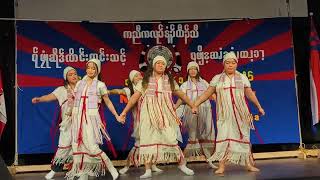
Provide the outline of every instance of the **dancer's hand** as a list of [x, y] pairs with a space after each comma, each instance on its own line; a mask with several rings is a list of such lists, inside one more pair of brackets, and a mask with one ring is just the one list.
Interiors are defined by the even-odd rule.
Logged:
[[124, 124], [124, 121], [120, 116], [116, 115], [116, 117], [115, 115], [116, 119], [119, 123]]
[[125, 119], [126, 117], [126, 113], [123, 112], [119, 115], [120, 117]]
[[120, 118], [124, 123], [126, 119], [126, 113], [122, 113], [120, 114]]
[[195, 106], [193, 106], [192, 109], [191, 109], [193, 114], [198, 114], [198, 108]]
[[122, 124], [126, 123], [125, 122], [125, 120], [126, 116], [122, 114], [119, 115], [121, 116], [116, 116], [118, 122], [120, 122]]
[[36, 97], [32, 99], [32, 103], [35, 104], [40, 102], [40, 97]]
[[263, 116], [265, 115], [265, 112], [263, 108], [261, 106], [258, 110], [260, 115]]

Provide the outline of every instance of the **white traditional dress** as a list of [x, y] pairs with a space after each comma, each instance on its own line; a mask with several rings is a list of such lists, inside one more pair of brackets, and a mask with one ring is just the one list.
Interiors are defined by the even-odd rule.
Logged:
[[63, 165], [66, 164], [70, 163], [72, 160], [71, 134], [71, 112], [73, 104], [74, 95], [73, 91], [69, 86], [65, 87], [66, 86], [61, 86], [57, 88], [51, 93], [57, 98], [60, 106], [60, 115], [59, 120], [61, 117], [61, 123], [59, 124], [59, 128], [60, 132], [58, 148], [52, 160], [52, 170], [56, 171], [60, 171], [63, 169]]
[[111, 140], [105, 128], [104, 122], [102, 122], [99, 112], [99, 105], [101, 102], [104, 95], [108, 93], [106, 85], [102, 82], [94, 79], [91, 85], [87, 84], [86, 77], [84, 79], [78, 82], [75, 89], [75, 99], [74, 106], [72, 112], [72, 138], [73, 160], [73, 165], [71, 170], [67, 174], [67, 179], [72, 179], [76, 176], [80, 176], [85, 174], [92, 176], [97, 176], [104, 175], [106, 170], [109, 169], [114, 168], [112, 163], [106, 154], [100, 149], [99, 145], [103, 144], [103, 137], [106, 138], [107, 142]]
[[[164, 75], [157, 80], [153, 77], [150, 77], [149, 82], [146, 90], [142, 86], [142, 82], [139, 82], [136, 87], [136, 90], [142, 93], [141, 99], [142, 99], [140, 110], [139, 119], [140, 134], [139, 157], [139, 164], [149, 163], [151, 162], [154, 164], [158, 162], [181, 161], [184, 157], [182, 151], [178, 145], [177, 136], [177, 130], [179, 126], [180, 121], [175, 112], [172, 99], [172, 91], [170, 87], [169, 79], [167, 75]], [[179, 90], [179, 86], [175, 82], [175, 90]]]
[[[141, 105], [141, 97], [138, 101], [138, 102], [131, 110], [132, 116], [132, 120], [133, 126], [132, 124], [133, 131], [132, 136], [135, 140], [135, 144], [134, 145], [130, 151], [127, 158], [128, 159], [130, 160], [130, 165], [133, 165], [138, 166], [139, 162], [139, 153], [140, 137], [139, 127], [140, 129], [139, 122], [139, 117], [138, 117], [140, 114], [139, 110], [138, 110]], [[131, 92], [129, 88], [126, 87], [122, 89], [125, 91], [128, 101], [131, 97]], [[134, 85], [134, 91], [136, 91]]]
[[214, 154], [208, 159], [211, 161], [217, 161], [225, 160], [232, 163], [242, 165], [246, 165], [249, 161], [253, 162], [250, 139], [250, 129], [252, 121], [252, 117], [250, 113], [245, 99], [244, 88], [251, 87], [248, 78], [244, 75], [236, 71], [235, 75], [231, 78], [227, 76], [224, 72], [218, 75], [214, 76], [209, 85], [216, 88], [217, 98], [216, 106], [217, 120], [217, 129], [216, 150]]
[[[199, 106], [197, 115], [193, 114], [190, 107], [184, 104], [177, 109], [177, 113], [179, 117], [183, 120], [183, 124], [184, 128], [188, 131], [189, 138], [188, 139], [188, 143], [184, 151], [184, 155], [187, 157], [194, 156], [199, 156], [204, 155], [208, 159], [213, 154], [215, 145], [215, 132], [213, 124], [212, 112], [211, 105], [209, 99]], [[188, 96], [191, 101], [194, 101], [206, 91], [209, 85], [205, 80], [201, 79], [196, 83], [192, 82], [190, 78], [179, 87]]]

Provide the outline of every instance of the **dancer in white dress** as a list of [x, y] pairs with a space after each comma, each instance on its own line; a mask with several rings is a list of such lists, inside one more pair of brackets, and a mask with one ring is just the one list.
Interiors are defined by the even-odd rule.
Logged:
[[[139, 151], [139, 143], [140, 145], [139, 136], [140, 135], [139, 128], [139, 118], [136, 116], [140, 115], [137, 113], [139, 112], [138, 108], [140, 104], [139, 102], [138, 104], [133, 107], [131, 111], [132, 113], [132, 119], [133, 131], [132, 136], [135, 140], [135, 143], [133, 147], [130, 151], [127, 158], [126, 165], [121, 169], [119, 171], [120, 174], [125, 174], [129, 169], [131, 165], [133, 165], [137, 166], [139, 161], [138, 159]], [[124, 95], [129, 99], [134, 93], [137, 85], [139, 81], [141, 81], [143, 77], [142, 76], [140, 72], [135, 70], [131, 70], [129, 74], [128, 85], [129, 86], [122, 89], [115, 89], [109, 90], [109, 94], [115, 94]], [[155, 172], [161, 172], [162, 170], [158, 168], [155, 164], [153, 164], [151, 169]]]
[[[152, 177], [151, 170], [151, 165], [160, 162], [178, 161], [179, 165], [178, 168], [187, 175], [193, 175], [194, 173], [191, 169], [187, 168], [183, 153], [178, 145], [177, 138], [177, 131], [178, 127], [181, 122], [179, 118], [177, 117], [172, 100], [172, 93], [176, 95], [187, 103], [193, 109], [193, 113], [197, 111], [190, 99], [180, 90], [176, 82], [169, 76], [165, 72], [169, 59], [165, 59], [165, 57], [161, 55], [157, 55], [151, 59], [151, 62], [149, 68], [145, 74], [143, 81], [138, 83], [136, 87], [136, 91], [121, 114], [121, 118], [124, 119], [127, 113], [141, 97], [142, 99], [139, 118], [140, 126], [139, 164], [145, 164], [146, 173], [139, 177], [142, 178], [148, 178]], [[162, 46], [154, 47], [160, 51], [167, 48]]]
[[119, 117], [113, 105], [108, 96], [108, 93], [106, 85], [98, 79], [101, 71], [101, 62], [96, 59], [90, 59], [86, 65], [86, 75], [82, 80], [77, 83], [75, 90], [75, 95], [74, 106], [72, 112], [72, 139], [73, 161], [72, 169], [66, 175], [68, 179], [72, 179], [75, 177], [79, 177], [79, 179], [88, 179], [88, 175], [97, 177], [105, 175], [105, 171], [108, 169], [114, 179], [117, 179], [119, 175], [117, 171], [108, 157], [100, 148], [99, 145], [103, 144], [103, 137], [105, 138], [111, 151], [114, 150], [111, 141], [110, 137], [107, 133], [105, 123], [103, 122], [99, 113], [99, 107], [103, 99], [108, 108], [120, 123]]
[[52, 179], [56, 172], [62, 172], [64, 165], [72, 162], [72, 158], [71, 135], [71, 114], [74, 96], [74, 92], [73, 91], [79, 78], [75, 69], [69, 66], [63, 70], [64, 83], [65, 85], [57, 88], [50, 94], [39, 97], [35, 97], [32, 99], [32, 103], [47, 102], [58, 100], [60, 107], [60, 115], [59, 119], [61, 119], [61, 123], [59, 125], [60, 134], [58, 148], [51, 162], [51, 171], [44, 177], [47, 179]]
[[[215, 132], [213, 124], [212, 112], [211, 105], [209, 100], [207, 100], [199, 106], [198, 111], [198, 115], [196, 116], [192, 113], [190, 108], [184, 104], [182, 106], [182, 100], [178, 99], [176, 105], [178, 117], [181, 117], [183, 120], [183, 126], [187, 129], [188, 133], [188, 143], [184, 151], [185, 158], [191, 156], [195, 157], [204, 155], [207, 160], [213, 154], [215, 145]], [[185, 82], [179, 87], [193, 102], [201, 95], [206, 91], [209, 85], [205, 80], [201, 78], [199, 70], [199, 66], [196, 62], [192, 61], [188, 63], [187, 68], [188, 77], [186, 82]], [[211, 161], [208, 161], [210, 167], [217, 168]]]
[[210, 83], [210, 86], [207, 91], [196, 100], [195, 105], [198, 106], [205, 101], [215, 92], [217, 96], [216, 104], [217, 120], [217, 128], [216, 151], [208, 160], [211, 161], [219, 161], [219, 168], [214, 172], [217, 174], [223, 174], [225, 170], [225, 163], [229, 162], [240, 165], [246, 166], [249, 171], [260, 171], [254, 165], [251, 149], [250, 136], [250, 129], [252, 121], [252, 116], [249, 111], [248, 107], [246, 103], [245, 96], [256, 106], [260, 114], [264, 115], [265, 113], [258, 100], [252, 90], [248, 78], [244, 75], [236, 71], [238, 60], [234, 52], [225, 53], [223, 60], [224, 71], [220, 74], [214, 76]]

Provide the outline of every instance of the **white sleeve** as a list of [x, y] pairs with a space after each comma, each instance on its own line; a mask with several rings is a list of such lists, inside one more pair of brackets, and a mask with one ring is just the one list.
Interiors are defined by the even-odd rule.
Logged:
[[180, 86], [180, 90], [185, 93], [186, 93], [186, 90], [187, 82], [185, 82]]
[[100, 94], [102, 96], [106, 94], [108, 94], [108, 90], [106, 84], [104, 82], [98, 81], [98, 91]]
[[174, 80], [174, 91], [178, 91], [179, 90], [179, 86], [177, 82]]
[[129, 100], [131, 96], [131, 92], [129, 88], [127, 87], [123, 88], [123, 90], [124, 90], [126, 95]]
[[61, 87], [56, 88], [52, 93], [57, 99], [58, 100], [60, 105], [67, 99], [67, 91], [65, 87], [63, 86], [59, 86]]
[[207, 89], [209, 86], [209, 84], [206, 80], [202, 79], [203, 82]]
[[139, 81], [135, 87], [135, 90], [141, 93], [143, 93], [143, 90], [142, 81]]
[[219, 74], [220, 75], [215, 75], [210, 82], [210, 86], [215, 87], [216, 87], [219, 81], [221, 75]]
[[248, 88], [246, 87], [251, 88], [251, 84], [248, 78], [246, 78], [248, 77], [243, 74], [241, 74], [241, 77], [244, 84], [245, 89], [246, 88]]

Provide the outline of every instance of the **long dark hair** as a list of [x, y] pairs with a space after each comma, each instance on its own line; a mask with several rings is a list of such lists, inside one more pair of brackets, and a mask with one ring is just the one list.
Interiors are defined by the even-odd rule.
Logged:
[[100, 81], [102, 81], [102, 77], [100, 72], [97, 76], [97, 79]]
[[67, 81], [69, 80], [64, 80], [64, 86], [67, 90], [68, 88], [69, 82]]
[[130, 90], [131, 97], [134, 93], [133, 84], [133, 82], [129, 79], [131, 78], [128, 78], [127, 85]]
[[[142, 81], [142, 85], [145, 90], [147, 89], [150, 77], [153, 75], [153, 68], [150, 64], [148, 67], [148, 68], [144, 74], [143, 80]], [[175, 85], [173, 76], [168, 72], [165, 71], [164, 74], [168, 75], [169, 79], [169, 80], [171, 91], [174, 91], [175, 89]]]

